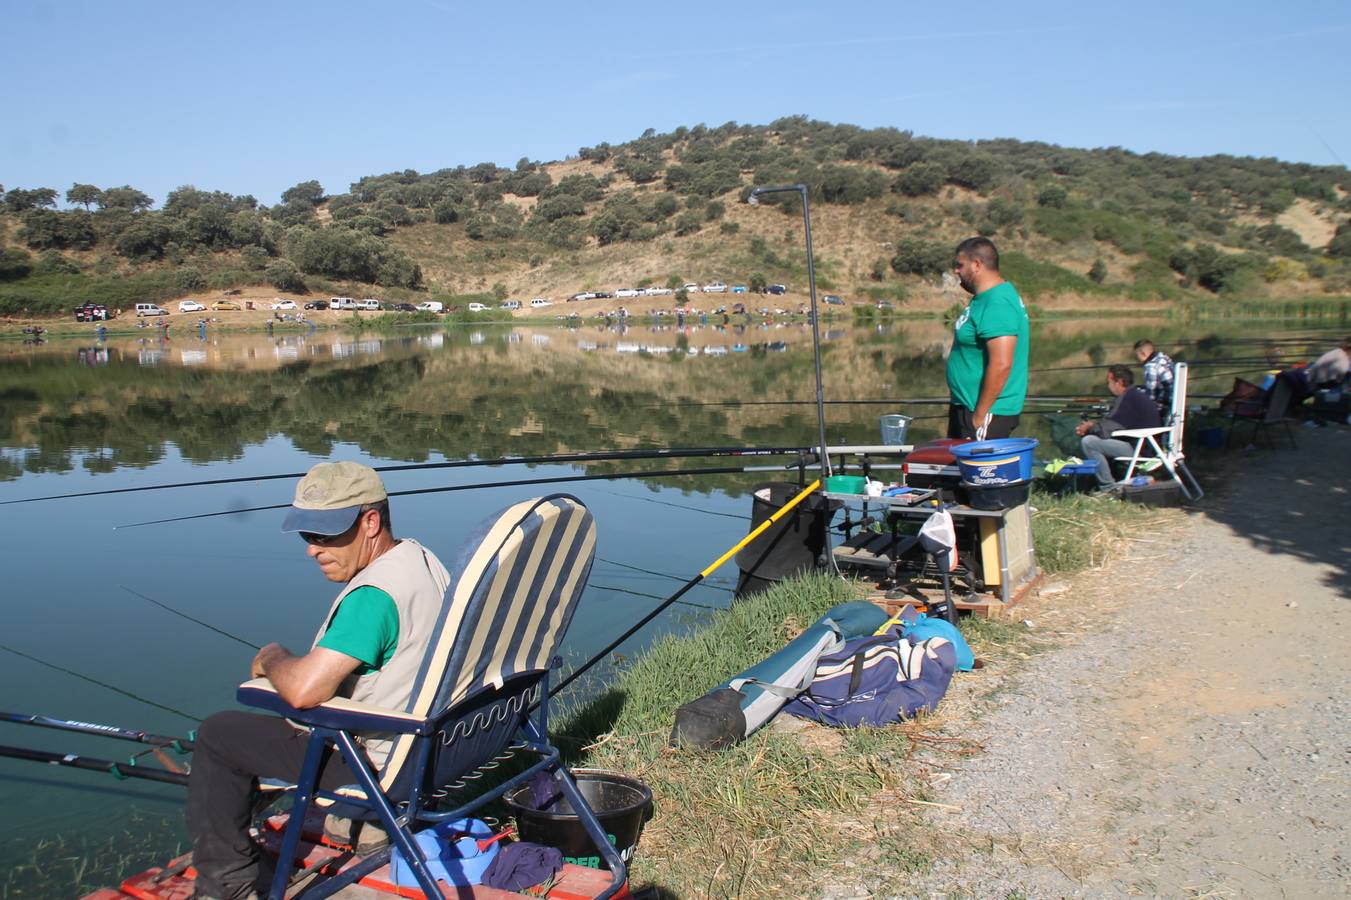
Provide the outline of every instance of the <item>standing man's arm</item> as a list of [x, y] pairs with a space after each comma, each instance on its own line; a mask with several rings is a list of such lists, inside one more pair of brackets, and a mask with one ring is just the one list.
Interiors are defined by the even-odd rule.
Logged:
[[978, 430], [983, 425], [993, 406], [1006, 384], [1012, 368], [1017, 340], [1016, 335], [1005, 335], [988, 339], [986, 343], [987, 359], [976, 407], [973, 411], [973, 424]]
[[297, 656], [278, 643], [270, 643], [259, 650], [251, 665], [251, 677], [266, 677], [273, 685], [282, 699], [295, 708], [300, 709], [316, 706], [332, 698], [345, 678], [361, 664], [360, 660], [343, 653], [323, 647], [316, 647], [304, 656]]

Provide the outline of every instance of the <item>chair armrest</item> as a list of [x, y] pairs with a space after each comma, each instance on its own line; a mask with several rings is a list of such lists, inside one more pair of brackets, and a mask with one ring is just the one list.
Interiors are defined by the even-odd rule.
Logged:
[[1158, 427], [1135, 429], [1126, 429], [1114, 431], [1111, 437], [1126, 438], [1143, 438], [1165, 434], [1171, 431], [1171, 427]]
[[286, 702], [267, 678], [259, 678], [240, 684], [236, 698], [241, 704], [274, 712], [299, 724], [351, 731], [374, 731], [426, 735], [433, 730], [432, 723], [424, 719], [385, 708], [336, 697], [312, 708], [298, 709]]

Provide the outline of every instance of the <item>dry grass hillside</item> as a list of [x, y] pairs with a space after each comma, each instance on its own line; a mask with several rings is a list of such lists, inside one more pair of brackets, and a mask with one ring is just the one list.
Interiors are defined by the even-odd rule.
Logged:
[[[1193, 159], [1109, 149], [1081, 150], [1031, 142], [934, 140], [887, 128], [868, 130], [792, 117], [763, 126], [697, 126], [587, 149], [566, 160], [542, 163], [523, 158], [513, 169], [487, 163], [423, 173], [408, 170], [364, 177], [342, 194], [307, 181], [286, 192], [278, 207], [258, 207], [252, 198], [186, 188], [170, 193], [161, 210], [126, 207], [127, 191], [112, 188], [94, 211], [55, 209], [57, 191], [10, 189], [0, 213], [0, 311], [65, 307], [71, 294], [90, 294], [117, 305], [238, 287], [414, 300], [435, 297], [454, 303], [545, 297], [557, 301], [577, 292], [709, 282], [787, 284], [788, 299], [767, 304], [794, 308], [807, 289], [802, 222], [796, 199], [750, 207], [743, 200], [754, 185], [800, 183], [809, 187], [818, 287], [854, 303], [887, 302], [914, 311], [942, 311], [957, 300], [941, 279], [958, 240], [978, 234], [991, 237], [1004, 255], [1004, 272], [1029, 300], [1044, 308], [1137, 309], [1219, 297], [1275, 299], [1351, 293], [1351, 209], [1346, 168], [1220, 156]], [[629, 310], [675, 305], [660, 299], [627, 303]]]

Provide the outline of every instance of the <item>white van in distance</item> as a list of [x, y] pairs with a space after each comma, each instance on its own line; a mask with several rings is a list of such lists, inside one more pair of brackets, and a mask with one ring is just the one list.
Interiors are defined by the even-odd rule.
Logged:
[[335, 297], [330, 298], [329, 305], [331, 309], [340, 310], [354, 310], [358, 308], [356, 299], [348, 297]]
[[377, 311], [381, 310], [381, 302], [372, 298], [366, 298], [360, 301], [359, 306], [360, 309], [368, 311]]
[[543, 298], [534, 298], [529, 301], [532, 308], [541, 308], [551, 306], [552, 304], [550, 300]]
[[135, 312], [137, 317], [148, 316], [156, 316], [169, 315], [168, 311], [153, 303], [137, 303], [135, 306]]
[[428, 311], [436, 313], [442, 313], [444, 309], [443, 303], [438, 301], [423, 301], [416, 306], [417, 311]]
[[518, 300], [506, 300], [501, 304], [500, 309], [512, 311], [516, 311], [521, 309], [521, 302]]

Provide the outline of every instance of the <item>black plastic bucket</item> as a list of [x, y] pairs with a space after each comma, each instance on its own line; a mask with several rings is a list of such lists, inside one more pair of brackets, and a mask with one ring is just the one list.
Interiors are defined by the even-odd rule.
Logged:
[[[653, 815], [652, 791], [642, 782], [627, 776], [606, 770], [576, 769], [571, 772], [583, 797], [596, 814], [600, 824], [626, 864], [631, 860], [644, 824]], [[516, 818], [520, 840], [558, 848], [569, 863], [596, 868], [605, 867], [599, 850], [587, 834], [571, 804], [561, 795], [547, 811], [533, 808], [530, 784], [511, 790], [503, 799]]]
[[[824, 558], [829, 520], [842, 503], [814, 493], [736, 554], [735, 560], [741, 572], [736, 592], [737, 597], [749, 596], [764, 590], [786, 577], [816, 568]], [[757, 485], [752, 490], [753, 501], [751, 531], [776, 513], [802, 490], [797, 484], [789, 482], [771, 482]]]

